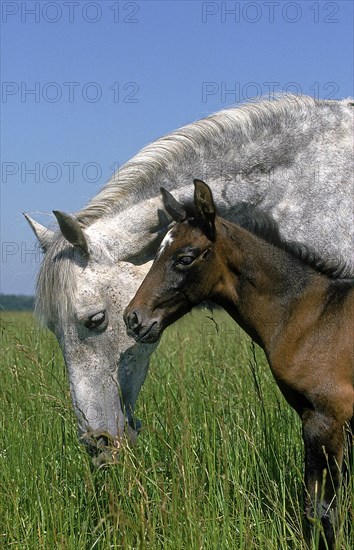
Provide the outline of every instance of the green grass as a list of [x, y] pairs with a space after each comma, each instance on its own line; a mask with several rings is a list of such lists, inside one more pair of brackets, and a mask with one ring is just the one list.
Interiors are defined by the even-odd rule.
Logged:
[[[140, 394], [136, 413], [144, 424], [136, 448], [124, 448], [118, 465], [93, 471], [88, 456], [78, 442], [63, 359], [54, 337], [37, 325], [30, 314], [3, 314], [2, 319], [2, 355], [0, 379], [0, 548], [39, 549], [196, 549], [306, 549], [302, 532], [303, 454], [300, 420], [284, 401], [272, 377], [263, 355], [223, 312], [214, 312], [216, 323], [199, 311], [188, 316], [168, 330], [151, 362], [150, 374]], [[348, 534], [349, 510], [353, 510], [353, 484], [341, 493], [339, 505], [340, 528], [338, 548], [354, 548], [354, 543]], [[314, 540], [310, 549], [317, 548]]]

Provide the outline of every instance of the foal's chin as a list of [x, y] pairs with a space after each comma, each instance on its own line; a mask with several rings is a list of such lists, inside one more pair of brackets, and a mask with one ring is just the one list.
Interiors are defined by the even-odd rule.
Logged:
[[132, 335], [138, 343], [150, 343], [148, 344], [156, 343], [159, 339], [163, 330], [161, 325], [155, 321], [149, 327], [145, 327], [141, 330], [140, 330], [139, 334], [132, 334]]

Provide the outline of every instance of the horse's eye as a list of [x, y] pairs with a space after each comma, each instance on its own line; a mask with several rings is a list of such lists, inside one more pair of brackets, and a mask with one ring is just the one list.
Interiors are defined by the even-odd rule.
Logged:
[[193, 263], [194, 259], [196, 259], [192, 256], [188, 256], [186, 255], [178, 258], [177, 263], [180, 265], [187, 266]]
[[84, 322], [84, 326], [90, 330], [97, 328], [102, 326], [106, 320], [106, 313], [107, 312], [103, 311], [91, 316]]

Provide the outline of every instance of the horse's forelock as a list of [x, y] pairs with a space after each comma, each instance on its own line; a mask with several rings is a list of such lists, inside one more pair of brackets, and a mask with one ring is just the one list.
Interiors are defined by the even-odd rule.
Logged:
[[41, 264], [37, 279], [37, 289], [35, 307], [35, 313], [43, 323], [50, 327], [61, 319], [69, 320], [73, 311], [74, 295], [76, 284], [74, 271], [75, 253], [74, 247], [69, 244], [60, 233], [54, 237], [51, 245], [48, 249]]

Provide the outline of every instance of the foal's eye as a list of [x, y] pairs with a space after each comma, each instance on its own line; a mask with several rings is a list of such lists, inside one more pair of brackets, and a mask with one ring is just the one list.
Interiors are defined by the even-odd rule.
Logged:
[[84, 322], [84, 326], [90, 330], [101, 327], [102, 329], [106, 319], [106, 313], [107, 312], [103, 311], [91, 316]]
[[193, 263], [193, 262], [195, 258], [193, 256], [189, 256], [185, 255], [187, 256], [182, 256], [178, 258], [177, 263], [178, 264], [183, 266], [187, 266]]

